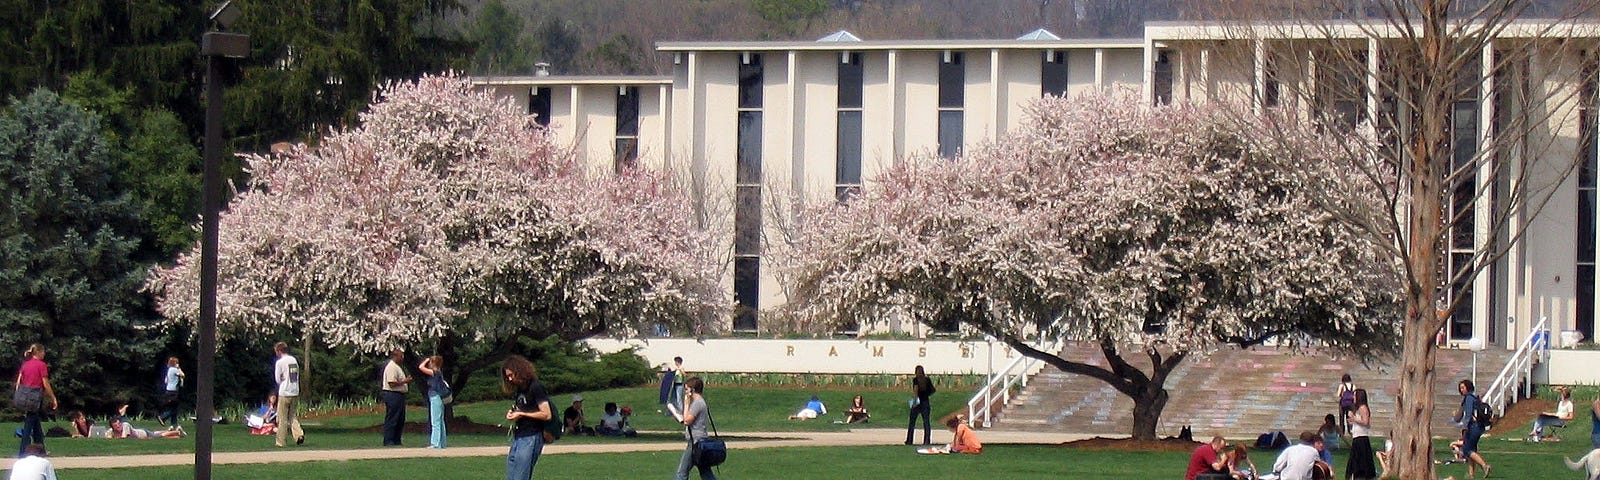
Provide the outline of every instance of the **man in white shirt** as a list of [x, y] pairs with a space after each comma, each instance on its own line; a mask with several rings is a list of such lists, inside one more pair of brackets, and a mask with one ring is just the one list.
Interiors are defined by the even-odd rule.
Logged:
[[289, 354], [286, 342], [278, 342], [273, 346], [277, 359], [274, 370], [274, 379], [277, 384], [278, 400], [277, 409], [279, 420], [275, 444], [278, 448], [286, 446], [286, 435], [292, 431], [297, 445], [303, 444], [305, 439], [304, 432], [298, 419], [297, 410], [297, 399], [300, 392], [300, 368], [296, 358]]
[[46, 452], [43, 444], [33, 443], [24, 448], [24, 457], [16, 461], [11, 468], [9, 480], [57, 480], [52, 463], [46, 457]]
[[1302, 432], [1299, 437], [1301, 442], [1287, 448], [1277, 457], [1272, 470], [1277, 473], [1278, 480], [1311, 480], [1313, 469], [1320, 460], [1321, 437], [1311, 432]]
[[402, 446], [403, 426], [405, 422], [405, 400], [411, 378], [400, 364], [404, 359], [404, 351], [398, 348], [391, 349], [390, 360], [385, 366], [382, 376], [381, 397], [385, 407], [385, 412], [383, 426], [383, 446]]

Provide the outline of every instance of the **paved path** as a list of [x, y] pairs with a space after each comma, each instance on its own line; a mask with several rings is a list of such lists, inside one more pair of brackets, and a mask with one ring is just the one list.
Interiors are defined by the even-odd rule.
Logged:
[[[243, 464], [437, 457], [490, 457], [507, 455], [507, 446], [455, 447], [444, 449], [431, 449], [415, 447], [338, 450], [323, 450], [300, 448], [264, 451], [238, 452], [215, 452], [212, 458], [213, 464]], [[875, 428], [853, 430], [849, 432], [735, 432], [733, 437], [755, 437], [760, 439], [739, 439], [728, 443], [729, 447], [735, 449], [786, 447], [903, 445], [905, 431], [898, 429]], [[148, 455], [51, 457], [55, 469], [80, 469], [193, 465], [194, 453]], [[543, 454], [627, 452], [652, 451], [677, 451], [683, 448], [682, 444], [671, 442], [652, 442], [648, 443], [588, 443], [584, 444], [556, 443], [545, 447]], [[1054, 444], [1090, 438], [1090, 435], [1043, 432], [984, 430], [979, 434], [984, 444]], [[15, 459], [0, 460], [0, 469], [8, 470]], [[949, 432], [939, 431], [934, 433], [937, 440], [948, 440]]]

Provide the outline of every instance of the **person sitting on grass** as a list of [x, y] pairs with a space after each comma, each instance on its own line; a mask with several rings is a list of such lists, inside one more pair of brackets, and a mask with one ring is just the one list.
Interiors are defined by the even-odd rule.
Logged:
[[1231, 448], [1226, 460], [1228, 473], [1230, 477], [1236, 480], [1256, 480], [1256, 476], [1257, 468], [1250, 459], [1246, 447], [1242, 445], [1234, 445]]
[[267, 396], [266, 403], [260, 406], [256, 412], [246, 416], [245, 423], [251, 430], [251, 434], [256, 435], [276, 435], [278, 421], [276, 409], [277, 397], [276, 393], [271, 393]]
[[948, 429], [953, 432], [953, 438], [951, 443], [944, 447], [936, 447], [930, 448], [928, 453], [957, 453], [982, 454], [982, 445], [975, 433], [967, 424], [963, 415], [957, 415], [948, 419], [945, 423]]
[[846, 410], [847, 417], [845, 423], [865, 423], [870, 420], [870, 416], [864, 404], [862, 395], [855, 395], [852, 401], [852, 405]]
[[795, 414], [788, 417], [788, 419], [797, 419], [804, 420], [817, 418], [820, 415], [824, 415], [828, 412], [818, 396], [813, 395], [802, 409]]
[[[603, 414], [599, 424], [595, 425], [595, 430], [599, 435], [608, 436], [635, 436], [638, 434], [627, 425], [627, 419], [619, 408], [615, 402], [608, 402], [604, 405]], [[629, 414], [631, 414], [631, 409], [627, 409]]]
[[1528, 438], [1534, 442], [1549, 441], [1558, 442], [1562, 440], [1558, 437], [1547, 435], [1547, 427], [1565, 427], [1574, 417], [1574, 408], [1569, 389], [1562, 387], [1555, 387], [1560, 396], [1556, 412], [1541, 412], [1534, 422]]

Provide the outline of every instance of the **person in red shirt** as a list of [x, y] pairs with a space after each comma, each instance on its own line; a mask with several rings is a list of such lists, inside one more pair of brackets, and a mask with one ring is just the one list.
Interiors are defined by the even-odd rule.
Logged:
[[[55, 410], [58, 406], [57, 399], [48, 380], [48, 366], [44, 361], [45, 351], [41, 344], [31, 344], [25, 355], [25, 360], [19, 369], [14, 386], [13, 402], [23, 398], [38, 399], [30, 405], [13, 405], [25, 413], [24, 422], [19, 449], [19, 458], [31, 442], [43, 445], [44, 437], [40, 419], [44, 399], [48, 399], [49, 410]], [[23, 389], [33, 389], [38, 391], [28, 393]]]
[[1226, 475], [1225, 467], [1228, 463], [1228, 456], [1223, 453], [1226, 446], [1224, 438], [1220, 436], [1214, 436], [1210, 443], [1200, 445], [1192, 455], [1185, 476], [1185, 480], [1195, 480], [1205, 473], [1212, 473]]

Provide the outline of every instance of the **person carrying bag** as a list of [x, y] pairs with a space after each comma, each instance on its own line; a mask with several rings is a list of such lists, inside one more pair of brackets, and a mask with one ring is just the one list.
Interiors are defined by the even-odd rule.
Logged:
[[698, 377], [691, 377], [684, 382], [685, 395], [683, 401], [686, 410], [680, 413], [670, 402], [667, 407], [674, 417], [685, 426], [685, 437], [688, 442], [680, 460], [675, 476], [676, 480], [687, 480], [691, 466], [698, 469], [701, 480], [717, 480], [712, 468], [726, 460], [726, 445], [721, 439], [707, 434], [707, 426], [710, 422], [709, 409], [703, 396], [704, 382]]

